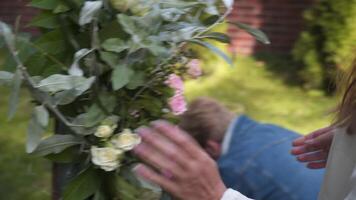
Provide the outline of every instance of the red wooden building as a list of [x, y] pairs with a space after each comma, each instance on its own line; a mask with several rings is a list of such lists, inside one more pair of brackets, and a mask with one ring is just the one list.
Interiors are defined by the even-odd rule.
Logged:
[[[231, 47], [231, 51], [236, 53], [249, 54], [264, 51], [285, 53], [290, 51], [303, 28], [303, 21], [302, 14], [304, 10], [312, 5], [313, 0], [235, 0], [235, 11], [231, 14], [230, 19], [246, 23], [261, 29], [268, 35], [271, 40], [272, 44], [267, 46], [258, 44], [252, 37], [247, 34], [232, 27], [229, 29], [229, 33], [233, 39]], [[0, 0], [0, 20], [10, 23], [13, 23], [18, 15], [22, 15], [22, 23], [25, 24], [29, 21], [36, 11], [26, 7], [27, 0]]]

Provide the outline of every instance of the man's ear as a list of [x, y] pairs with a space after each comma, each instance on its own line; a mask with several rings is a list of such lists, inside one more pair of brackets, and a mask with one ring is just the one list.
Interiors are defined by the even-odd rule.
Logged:
[[221, 154], [221, 144], [218, 142], [214, 140], [210, 139], [206, 142], [205, 148], [204, 148], [207, 153], [214, 159], [215, 159], [215, 160], [219, 158]]

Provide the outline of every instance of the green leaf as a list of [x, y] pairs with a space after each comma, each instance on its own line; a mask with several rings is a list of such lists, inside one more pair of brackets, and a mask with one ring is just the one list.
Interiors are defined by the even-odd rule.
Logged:
[[9, 120], [13, 118], [16, 112], [18, 106], [19, 100], [20, 90], [22, 83], [22, 75], [20, 71], [18, 69], [15, 73], [15, 74], [12, 81], [12, 89], [9, 102], [9, 107], [8, 118]]
[[43, 91], [48, 92], [54, 93], [66, 90], [74, 90], [78, 91], [78, 95], [89, 89], [94, 82], [95, 81], [95, 77], [85, 78], [86, 77], [76, 76], [71, 76], [65, 75], [55, 74], [41, 81], [36, 87]]
[[134, 77], [133, 75], [130, 81], [127, 86], [127, 88], [131, 90], [135, 89], [140, 86], [142, 86], [146, 83], [146, 79], [145, 74], [144, 72], [137, 72], [138, 73], [135, 73]]
[[81, 93], [77, 91], [79, 90], [73, 89], [69, 90], [67, 90], [59, 92], [54, 95], [55, 105], [67, 105], [73, 102], [79, 96], [77, 95]]
[[263, 32], [257, 29], [245, 24], [238, 22], [227, 22], [234, 25], [243, 30], [244, 30], [253, 36], [259, 41], [265, 44], [269, 44], [271, 43], [266, 34]]
[[29, 25], [32, 26], [43, 28], [52, 29], [58, 28], [59, 27], [59, 23], [57, 20], [57, 16], [52, 13], [48, 11], [44, 11], [39, 15], [34, 18]]
[[59, 13], [63, 13], [68, 11], [72, 9], [71, 8], [65, 4], [61, 3], [53, 10], [53, 13], [57, 14]]
[[43, 106], [38, 106], [34, 108], [34, 112], [37, 122], [43, 127], [47, 127], [49, 122], [49, 114], [46, 108], [42, 105]]
[[57, 154], [61, 152], [70, 147], [81, 144], [83, 143], [83, 139], [76, 137], [72, 135], [54, 135], [41, 141], [37, 147], [32, 153], [32, 154], [40, 156], [43, 156], [51, 154]]
[[223, 33], [215, 32], [211, 32], [213, 33], [204, 34], [206, 35], [201, 36], [201, 38], [206, 39], [211, 39], [224, 43], [230, 43], [231, 41], [229, 36]]
[[66, 46], [66, 40], [64, 35], [62, 31], [60, 30], [55, 30], [41, 35], [41, 37], [37, 40], [35, 41], [35, 45], [42, 49], [47, 50], [45, 51], [49, 54], [57, 54], [68, 51], [69, 47]]
[[0, 21], [0, 36], [4, 37], [6, 43], [11, 49], [15, 49], [15, 37], [12, 32], [10, 27], [6, 24]]
[[123, 51], [128, 49], [129, 47], [125, 42], [118, 38], [113, 38], [106, 40], [102, 45], [102, 46], [105, 50], [113, 52], [120, 53]]
[[117, 65], [119, 60], [118, 55], [114, 53], [101, 51], [100, 54], [100, 58], [108, 65], [113, 68]]
[[223, 52], [220, 49], [209, 43], [204, 41], [194, 39], [192, 40], [188, 40], [191, 42], [195, 43], [204, 47], [207, 48], [221, 57], [230, 65], [232, 66], [233, 64], [232, 60]]
[[80, 174], [75, 178], [65, 187], [63, 196], [63, 200], [85, 200], [96, 192], [101, 184], [100, 179], [95, 170], [91, 168], [90, 168]]
[[119, 14], [117, 17], [119, 21], [119, 22], [123, 27], [126, 33], [127, 33], [133, 36], [137, 34], [137, 27], [135, 23], [135, 22], [132, 17], [122, 14]]
[[80, 127], [76, 128], [76, 129], [78, 133], [84, 135], [89, 135], [93, 133], [85, 128], [90, 128], [95, 126], [99, 124], [104, 120], [106, 116], [104, 112], [100, 109], [98, 105], [94, 104], [89, 108], [87, 112], [79, 115], [75, 118], [73, 123], [77, 124], [82, 125], [85, 127], [83, 128]]
[[57, 0], [32, 0], [30, 4], [28, 4], [32, 7], [46, 10], [51, 10], [55, 8], [56, 8], [56, 7], [59, 3], [59, 1]]
[[232, 9], [234, 2], [234, 0], [223, 0], [223, 1], [225, 5], [228, 9]]
[[99, 0], [95, 1], [86, 1], [84, 5], [81, 10], [79, 20], [79, 25], [83, 26], [84, 25], [92, 22], [93, 20], [99, 12], [101, 8], [103, 5], [103, 1]]
[[61, 152], [57, 154], [50, 154], [44, 157], [46, 158], [53, 162], [60, 163], [72, 163], [77, 161], [79, 160], [75, 160], [79, 158], [79, 149], [77, 148], [70, 147]]
[[10, 81], [13, 80], [14, 76], [14, 74], [9, 72], [4, 71], [0, 71], [0, 85], [8, 85], [12, 82]]
[[29, 153], [33, 153], [36, 149], [40, 143], [41, 141], [42, 136], [45, 130], [43, 126], [38, 122], [38, 118], [36, 115], [36, 111], [34, 111], [31, 119], [28, 126], [27, 135], [26, 152]]
[[116, 66], [112, 74], [112, 80], [113, 88], [114, 90], [118, 90], [120, 89], [129, 83], [131, 78], [134, 73], [134, 72], [132, 69], [125, 65], [120, 64]]
[[100, 189], [96, 191], [94, 196], [93, 200], [106, 200], [106, 199], [104, 194]]
[[104, 121], [100, 124], [104, 125], [113, 126], [117, 125], [118, 121], [119, 123], [120, 117], [113, 115], [111, 116], [110, 116], [103, 120]]

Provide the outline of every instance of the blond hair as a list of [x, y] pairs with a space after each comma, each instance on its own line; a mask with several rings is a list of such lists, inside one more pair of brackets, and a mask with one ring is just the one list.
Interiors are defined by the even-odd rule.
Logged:
[[[337, 117], [335, 124], [338, 126], [355, 129], [356, 121], [356, 67], [356, 59], [354, 59], [353, 64], [351, 68], [351, 70], [347, 77], [342, 79], [342, 84], [340, 84], [341, 86], [345, 88], [346, 89], [340, 90], [344, 93], [343, 94], [342, 100], [338, 108]], [[356, 131], [356, 130], [353, 130], [349, 132], [351, 133]]]
[[179, 125], [182, 129], [186, 131], [197, 140], [200, 145], [204, 147], [208, 139], [214, 140], [218, 142], [222, 142], [225, 133], [229, 125], [235, 116], [234, 114], [221, 104], [215, 100], [206, 97], [202, 97], [195, 100], [189, 105], [188, 111], [181, 116]]

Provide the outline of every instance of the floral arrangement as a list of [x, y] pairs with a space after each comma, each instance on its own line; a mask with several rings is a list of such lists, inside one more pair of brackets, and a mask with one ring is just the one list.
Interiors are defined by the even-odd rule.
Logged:
[[[76, 0], [32, 0], [30, 6], [40, 9], [40, 13], [29, 25], [37, 27], [42, 31], [38, 38], [30, 39], [27, 35], [17, 33], [17, 27], [12, 28], [4, 23], [0, 22], [1, 46], [5, 46], [9, 49], [4, 71], [0, 71], [0, 84], [11, 87], [9, 118], [13, 117], [16, 111], [21, 86], [26, 87], [32, 95], [34, 107], [28, 130], [26, 147], [27, 153], [45, 157], [57, 163], [71, 163], [79, 166], [79, 171], [66, 186], [63, 193], [63, 200], [98, 199], [159, 199], [158, 189], [135, 177], [131, 170], [138, 161], [130, 151], [142, 140], [133, 130], [154, 120], [163, 118], [174, 122], [187, 109], [184, 94], [184, 79], [197, 78], [202, 75], [201, 63], [192, 45], [200, 45], [214, 52], [231, 64], [230, 58], [209, 42], [213, 40], [229, 44], [229, 37], [223, 33], [213, 32], [213, 28], [222, 23], [231, 11], [233, 4], [232, 0], [99, 0], [92, 1]], [[247, 31], [264, 43], [269, 43], [266, 37], [262, 32], [235, 21], [235, 25]], [[57, 130], [57, 134], [43, 137], [52, 126], [51, 120], [65, 129]]]

